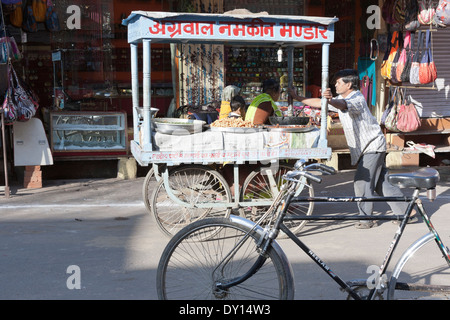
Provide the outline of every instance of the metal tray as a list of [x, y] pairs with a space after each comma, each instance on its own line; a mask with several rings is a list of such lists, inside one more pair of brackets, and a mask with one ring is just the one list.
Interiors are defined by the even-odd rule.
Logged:
[[207, 123], [205, 121], [188, 119], [172, 118], [156, 118], [152, 120], [156, 131], [160, 133], [167, 134], [181, 135], [185, 135], [202, 132], [203, 130], [203, 125]]
[[299, 133], [308, 132], [314, 130], [316, 127], [312, 125], [307, 126], [287, 125], [283, 125], [282, 127], [272, 126], [265, 126], [266, 129], [270, 131], [279, 132], [284, 132]]

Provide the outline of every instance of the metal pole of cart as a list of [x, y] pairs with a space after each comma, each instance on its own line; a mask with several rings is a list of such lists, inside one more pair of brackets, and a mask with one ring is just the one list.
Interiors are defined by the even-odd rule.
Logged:
[[[328, 102], [326, 98], [322, 98], [321, 103], [321, 124], [319, 141], [318, 143], [318, 147], [323, 148], [327, 148], [327, 122], [328, 106]], [[321, 88], [323, 93], [329, 86], [329, 60], [330, 44], [325, 42], [322, 46], [322, 79]]]
[[143, 147], [144, 151], [152, 151], [151, 134], [151, 112], [150, 114], [151, 101], [151, 45], [150, 47], [151, 40], [145, 38], [143, 41], [143, 128], [144, 132], [143, 137]]
[[131, 55], [131, 77], [132, 83], [131, 81], [132, 89], [133, 120], [134, 136], [134, 141], [139, 141], [138, 120], [138, 111], [140, 107], [139, 102], [139, 84], [138, 61], [138, 44], [134, 43], [130, 43]]

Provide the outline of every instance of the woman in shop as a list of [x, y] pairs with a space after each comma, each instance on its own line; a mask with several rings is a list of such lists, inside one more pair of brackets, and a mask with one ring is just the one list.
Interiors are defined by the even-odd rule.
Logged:
[[234, 97], [238, 95], [240, 91], [240, 88], [236, 86], [232, 85], [229, 85], [224, 88], [222, 95], [222, 99], [220, 108], [219, 119], [223, 119], [228, 117], [230, 112], [232, 111], [231, 108], [230, 103], [233, 98]]
[[279, 99], [281, 92], [281, 87], [279, 82], [272, 79], [268, 79], [263, 82], [263, 93], [254, 98], [248, 108], [246, 112], [245, 119], [250, 121], [255, 125], [268, 123], [269, 117], [273, 115], [282, 116], [282, 112], [275, 102]]

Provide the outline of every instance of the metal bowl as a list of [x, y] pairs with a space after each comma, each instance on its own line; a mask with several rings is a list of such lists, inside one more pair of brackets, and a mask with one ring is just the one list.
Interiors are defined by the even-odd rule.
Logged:
[[269, 120], [272, 125], [305, 125], [309, 123], [310, 119], [309, 117], [282, 117], [272, 116], [268, 118], [270, 119]]
[[156, 118], [152, 120], [152, 121], [156, 129], [156, 131], [165, 134], [179, 135], [183, 135], [197, 133], [202, 132], [203, 126], [207, 122], [199, 120], [184, 119], [176, 118]]

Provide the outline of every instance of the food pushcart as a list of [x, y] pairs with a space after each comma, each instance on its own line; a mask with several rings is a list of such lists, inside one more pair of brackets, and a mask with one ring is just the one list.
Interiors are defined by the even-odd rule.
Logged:
[[[140, 166], [153, 166], [147, 175], [143, 190], [144, 202], [153, 213], [161, 230], [170, 235], [186, 224], [208, 215], [228, 215], [232, 209], [250, 208], [250, 212], [270, 204], [271, 197], [277, 193], [280, 176], [278, 167], [284, 167], [283, 161], [287, 159], [329, 159], [332, 155], [327, 143], [327, 101], [322, 99], [320, 129], [311, 126], [297, 130], [266, 130], [262, 128], [251, 128], [205, 129], [203, 122], [196, 120], [182, 120], [171, 123], [174, 119], [157, 120], [152, 117], [154, 110], [151, 105], [151, 45], [155, 43], [196, 43], [285, 47], [288, 54], [288, 81], [292, 85], [293, 49], [298, 46], [322, 44], [322, 89], [328, 88], [330, 44], [334, 41], [334, 25], [339, 19], [334, 18], [299, 16], [275, 16], [264, 14], [218, 14], [133, 11], [122, 23], [128, 27], [128, 40], [131, 52], [132, 99], [134, 136], [130, 144], [131, 152]], [[251, 196], [245, 198], [239, 184], [240, 169], [254, 163], [262, 165], [264, 169], [257, 169], [248, 176], [242, 187], [252, 187]], [[232, 166], [233, 188], [216, 168], [218, 164]], [[142, 107], [140, 103], [140, 85], [138, 59], [138, 50], [142, 50]], [[259, 180], [261, 176], [265, 177], [267, 192], [263, 191], [255, 196], [254, 188], [263, 188]], [[150, 195], [149, 181], [153, 174], [159, 182]], [[305, 210], [310, 214], [311, 208]]]

